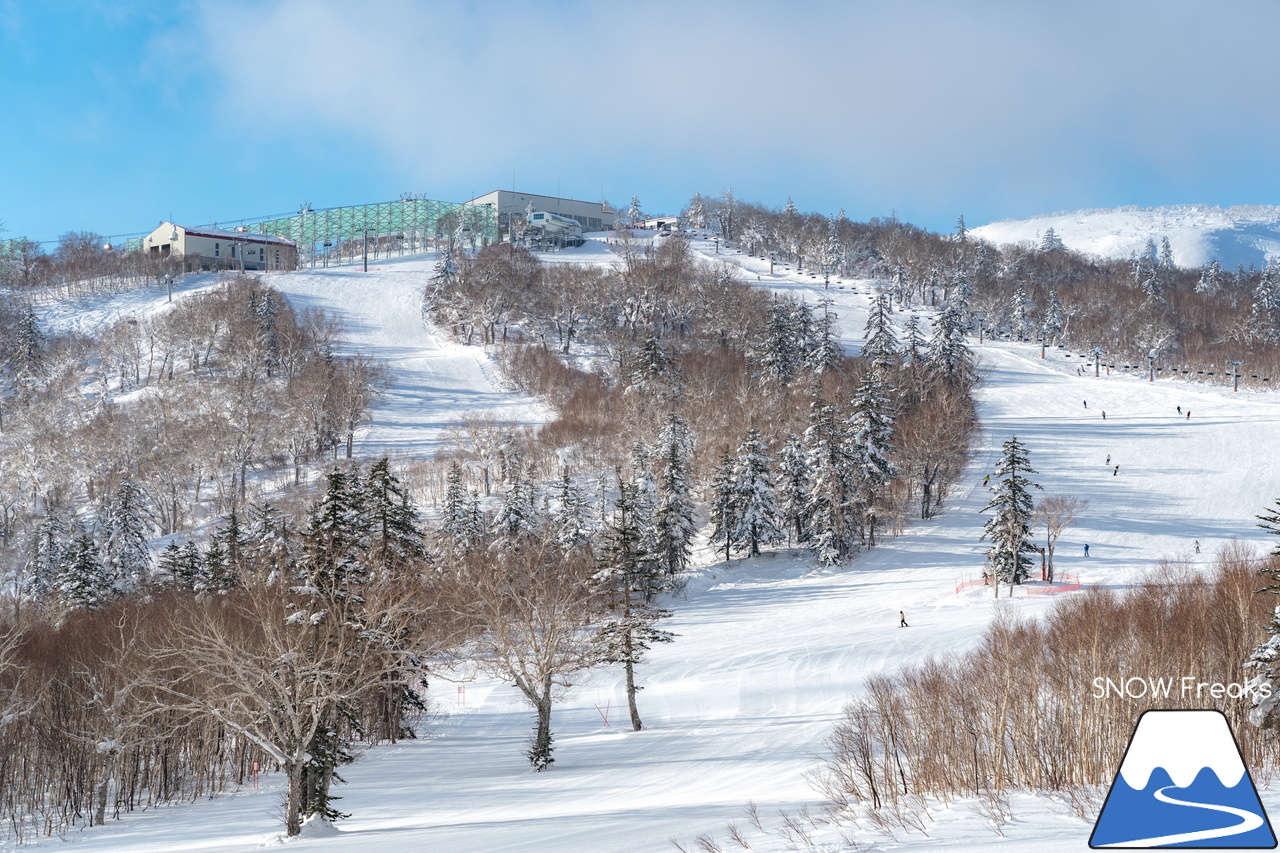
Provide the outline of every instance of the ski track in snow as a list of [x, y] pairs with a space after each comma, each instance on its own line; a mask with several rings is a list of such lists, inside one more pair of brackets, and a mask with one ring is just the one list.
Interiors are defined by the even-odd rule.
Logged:
[[[726, 564], [701, 551], [684, 599], [673, 602], [675, 642], [657, 647], [637, 673], [644, 732], [628, 730], [622, 674], [609, 669], [587, 674], [555, 711], [556, 764], [544, 774], [531, 773], [523, 756], [534, 717], [512, 686], [487, 680], [466, 685], [432, 682], [439, 713], [422, 727], [423, 739], [378, 747], [344, 770], [339, 807], [354, 814], [331, 833], [292, 840], [291, 850], [363, 853], [399, 851], [670, 851], [673, 835], [692, 850], [692, 839], [736, 821], [756, 851], [786, 850], [777, 835], [759, 836], [742, 812], [754, 800], [768, 830], [779, 827], [778, 810], [818, 806], [819, 798], [806, 780], [843, 705], [873, 675], [974, 646], [993, 615], [992, 602], [980, 588], [955, 595], [955, 579], [982, 571], [983, 475], [990, 470], [1001, 442], [1014, 432], [1026, 442], [1045, 493], [1086, 497], [1091, 505], [1058, 545], [1057, 566], [1088, 584], [1124, 585], [1170, 556], [1208, 570], [1216, 547], [1234, 538], [1264, 544], [1252, 517], [1274, 498], [1278, 474], [1268, 438], [1280, 425], [1280, 402], [1274, 395], [1120, 376], [1076, 376], [1074, 361], [1053, 350], [1044, 361], [1031, 346], [975, 343], [986, 379], [978, 393], [983, 432], [972, 465], [935, 519], [919, 523], [838, 571], [819, 571], [807, 560], [782, 551]], [[343, 350], [368, 352], [395, 370], [395, 381], [360, 442], [362, 454], [435, 451], [443, 427], [467, 410], [487, 409], [515, 422], [538, 423], [548, 415], [541, 403], [496, 388], [484, 371], [481, 350], [451, 344], [422, 325], [418, 302], [431, 260], [419, 258], [378, 263], [367, 275], [347, 267], [269, 277], [297, 307], [316, 306], [339, 314], [349, 327]], [[69, 836], [84, 851], [248, 851], [279, 841], [280, 780], [265, 775], [262, 790], [138, 813]], [[845, 346], [855, 351], [866, 316], [869, 282], [836, 282], [824, 293], [821, 281], [736, 253], [712, 254], [710, 241], [694, 244], [709, 260], [735, 263], [749, 282], [809, 300], [831, 296]], [[1024, 797], [1005, 831], [1018, 850], [1085, 851], [1092, 827], [1041, 800]], [[961, 806], [935, 810], [929, 838], [911, 835], [895, 847], [979, 851], [998, 840]], [[608, 249], [590, 242], [584, 249], [550, 255], [549, 262], [612, 263]], [[1051, 605], [1051, 595], [1000, 600], [1017, 614], [1036, 615]], [[1177, 404], [1194, 411], [1190, 422], [1176, 413]], [[912, 627], [897, 627], [899, 609]], [[1264, 790], [1264, 804], [1280, 800]]]

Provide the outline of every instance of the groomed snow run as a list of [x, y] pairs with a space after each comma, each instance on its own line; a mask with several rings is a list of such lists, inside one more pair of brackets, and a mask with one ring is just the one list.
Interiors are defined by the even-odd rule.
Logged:
[[[1218, 546], [1235, 538], [1266, 544], [1252, 517], [1276, 497], [1274, 438], [1280, 428], [1280, 399], [1270, 394], [1114, 375], [1077, 376], [1078, 354], [1001, 343], [978, 348], [986, 380], [979, 393], [984, 432], [971, 467], [937, 518], [916, 525], [838, 571], [819, 571], [804, 557], [781, 552], [726, 564], [704, 552], [669, 625], [678, 640], [655, 649], [638, 673], [644, 732], [629, 731], [621, 670], [602, 670], [584, 678], [553, 714], [557, 761], [547, 773], [531, 773], [523, 755], [534, 717], [509, 684], [432, 682], [438, 714], [422, 725], [422, 739], [374, 749], [344, 770], [338, 807], [354, 816], [331, 829], [289, 841], [289, 850], [373, 853], [408, 851], [672, 852], [671, 836], [692, 851], [698, 834], [711, 834], [730, 850], [724, 826], [734, 820], [755, 851], [784, 851], [779, 810], [818, 809], [819, 798], [806, 780], [842, 707], [870, 675], [973, 647], [993, 615], [992, 601], [981, 587], [956, 595], [955, 579], [981, 572], [982, 477], [992, 469], [1000, 443], [1015, 432], [1027, 445], [1045, 493], [1086, 497], [1091, 506], [1058, 545], [1058, 567], [1089, 584], [1124, 585], [1168, 556], [1207, 569]], [[496, 388], [478, 348], [458, 347], [423, 327], [415, 300], [429, 273], [429, 260], [383, 262], [366, 274], [345, 268], [270, 277], [299, 308], [312, 304], [340, 314], [351, 329], [346, 347], [380, 357], [396, 371], [396, 385], [363, 438], [362, 453], [433, 451], [442, 426], [465, 410], [486, 407], [527, 423], [546, 416], [536, 403]], [[281, 782], [264, 775], [261, 790], [134, 814], [70, 836], [78, 850], [153, 853], [248, 851], [281, 843]], [[1092, 827], [1042, 799], [1014, 797], [1014, 818], [999, 839], [965, 804], [934, 810], [929, 839], [913, 834], [898, 842], [863, 836], [879, 849], [1070, 851], [1085, 850]], [[763, 262], [697, 242], [696, 250], [741, 267], [745, 279], [804, 298], [833, 297], [847, 345], [856, 346], [870, 293], [868, 282], [823, 282]], [[1014, 613], [1033, 615], [1052, 605], [1051, 595], [1009, 599]], [[582, 263], [609, 262], [607, 250], [590, 243], [577, 255]], [[767, 832], [761, 835], [744, 816], [748, 800], [755, 803]], [[816, 849], [843, 850], [830, 832]], [[1280, 807], [1280, 797], [1264, 790], [1263, 804]], [[554, 262], [573, 262], [574, 251], [551, 256]], [[898, 628], [898, 610], [905, 611], [910, 628]]]

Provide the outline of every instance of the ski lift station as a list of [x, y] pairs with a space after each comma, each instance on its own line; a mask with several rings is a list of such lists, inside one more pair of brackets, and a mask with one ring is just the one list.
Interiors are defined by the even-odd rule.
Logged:
[[210, 227], [190, 227], [164, 221], [141, 241], [140, 249], [149, 256], [158, 258], [183, 257], [186, 271], [202, 269], [285, 270], [295, 268], [297, 261], [297, 245], [292, 241], [279, 236]]
[[510, 239], [513, 219], [517, 236], [525, 226], [536, 225], [531, 217], [534, 212], [541, 212], [576, 221], [582, 232], [609, 230], [614, 227], [615, 212], [602, 203], [555, 197], [505, 190], [495, 190], [464, 203], [471, 206], [483, 206], [491, 208], [496, 215], [498, 228], [503, 239]]

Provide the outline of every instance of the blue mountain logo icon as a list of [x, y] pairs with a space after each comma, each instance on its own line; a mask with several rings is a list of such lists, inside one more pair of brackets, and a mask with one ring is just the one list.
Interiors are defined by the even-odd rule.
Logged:
[[1189, 711], [1155, 710], [1145, 712], [1140, 718], [1088, 844], [1094, 849], [1183, 847], [1245, 849], [1273, 849], [1278, 843], [1225, 716], [1217, 710]]

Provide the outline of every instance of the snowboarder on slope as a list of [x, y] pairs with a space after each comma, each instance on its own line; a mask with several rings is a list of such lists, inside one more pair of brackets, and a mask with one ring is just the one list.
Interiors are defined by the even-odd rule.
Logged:
[[1114, 468], [1113, 472], [1113, 476], [1117, 476], [1118, 474], [1119, 465], [1117, 464]]
[[1106, 417], [1105, 410], [1102, 410], [1101, 413], [1102, 419], [1104, 419], [1105, 421]]
[[1180, 406], [1181, 405], [1177, 406], [1177, 410], [1179, 414], [1182, 414], [1182, 410]]
[[1105, 464], [1110, 467], [1110, 461], [1111, 457], [1108, 453]]
[[910, 627], [905, 619], [904, 611], [900, 611], [900, 627]]
[[990, 475], [987, 475], [984, 479], [983, 484], [984, 486], [988, 486], [989, 484], [990, 479]]
[[1084, 545], [1084, 555], [1086, 558], [1089, 557], [1089, 546], [1086, 542]]
[[1191, 411], [1188, 409], [1186, 413], [1186, 419], [1189, 419], [1191, 415]]
[[1084, 408], [1088, 409], [1087, 408], [1087, 400], [1083, 400]]
[[1198, 540], [1194, 540], [1194, 552], [1196, 553], [1200, 553], [1200, 544]]

